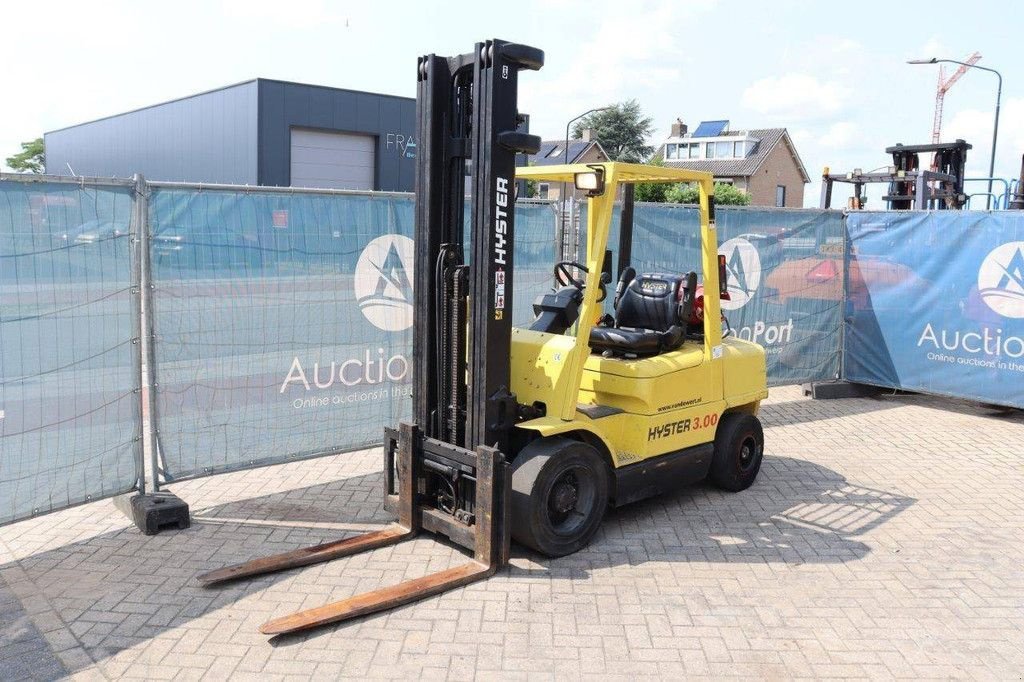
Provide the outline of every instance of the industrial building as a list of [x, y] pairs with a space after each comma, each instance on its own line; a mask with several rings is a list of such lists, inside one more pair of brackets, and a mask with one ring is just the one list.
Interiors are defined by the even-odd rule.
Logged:
[[225, 87], [45, 133], [46, 172], [51, 174], [125, 178], [141, 172], [148, 180], [391, 191], [413, 191], [415, 174], [415, 99], [259, 78]]

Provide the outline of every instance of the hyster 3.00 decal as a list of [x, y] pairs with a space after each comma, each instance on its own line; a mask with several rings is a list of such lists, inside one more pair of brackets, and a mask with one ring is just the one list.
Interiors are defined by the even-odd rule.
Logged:
[[716, 426], [718, 420], [718, 416], [715, 412], [707, 415], [673, 421], [649, 428], [648, 435], [648, 441], [654, 440], [666, 437]]

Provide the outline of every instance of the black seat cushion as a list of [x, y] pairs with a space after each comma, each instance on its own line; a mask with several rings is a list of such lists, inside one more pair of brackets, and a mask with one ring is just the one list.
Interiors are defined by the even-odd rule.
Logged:
[[654, 330], [627, 328], [603, 327], [599, 326], [592, 328], [590, 336], [590, 345], [593, 350], [600, 351], [610, 351], [614, 354], [630, 354], [640, 356], [654, 355], [677, 348], [683, 342], [683, 327], [676, 325], [663, 332]]
[[645, 273], [633, 279], [623, 293], [616, 307], [615, 323], [617, 327], [637, 328], [661, 331], [666, 331], [670, 326], [678, 324], [678, 291], [682, 278], [677, 275], [653, 274]]
[[681, 287], [688, 288], [692, 279], [695, 283], [695, 277], [689, 274], [681, 276], [656, 273], [646, 273], [631, 280], [617, 302], [614, 326], [594, 326], [590, 336], [590, 347], [596, 351], [609, 351], [613, 354], [651, 355], [675, 349], [684, 341], [685, 329], [681, 314], [679, 291]]

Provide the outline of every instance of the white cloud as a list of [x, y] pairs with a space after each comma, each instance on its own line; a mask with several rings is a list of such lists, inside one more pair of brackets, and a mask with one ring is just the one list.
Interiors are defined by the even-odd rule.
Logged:
[[224, 16], [232, 20], [262, 24], [269, 22], [281, 28], [294, 29], [318, 27], [324, 24], [350, 24], [349, 19], [338, 7], [323, 0], [289, 0], [286, 11], [282, 11], [282, 4], [276, 0], [222, 0], [221, 7]]
[[790, 121], [806, 120], [835, 115], [843, 109], [850, 93], [848, 88], [832, 81], [819, 81], [815, 76], [799, 73], [791, 73], [777, 77], [771, 76], [755, 82], [744, 91], [741, 100], [742, 105], [760, 114], [767, 115]]
[[817, 144], [823, 147], [831, 149], [847, 149], [862, 142], [862, 134], [859, 126], [855, 123], [848, 121], [841, 121], [831, 124], [828, 128], [825, 133], [818, 137]]
[[[974, 146], [968, 153], [968, 175], [987, 176], [990, 155], [994, 108], [990, 109], [966, 109], [958, 111], [943, 125], [942, 141], [964, 139]], [[1012, 178], [1020, 174], [1021, 154], [1024, 149], [1024, 97], [1012, 97], [1004, 101], [1001, 112], [997, 155], [995, 173], [997, 177]]]
[[863, 45], [859, 42], [850, 38], [837, 38], [833, 44], [833, 52], [837, 53], [855, 51], [859, 51], [863, 49]]
[[928, 59], [934, 57], [945, 57], [949, 51], [945, 44], [941, 42], [937, 36], [932, 36], [912, 54], [906, 55], [906, 59]]
[[[543, 135], [562, 134], [566, 120], [589, 108], [635, 98], [643, 104], [674, 89], [683, 77], [683, 69], [692, 63], [693, 56], [679, 39], [679, 29], [714, 7], [715, 2], [687, 5], [676, 3], [645, 2], [641, 3], [594, 2], [586, 14], [577, 16], [570, 43], [545, 46], [547, 55], [545, 68], [538, 73], [526, 76], [520, 94], [520, 110], [532, 114], [531, 128]], [[628, 42], [629, 49], [617, 49]]]

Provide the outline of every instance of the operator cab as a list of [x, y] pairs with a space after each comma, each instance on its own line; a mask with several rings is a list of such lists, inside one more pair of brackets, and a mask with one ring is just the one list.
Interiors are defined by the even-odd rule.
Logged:
[[[620, 276], [613, 301], [614, 315], [606, 315], [590, 332], [589, 343], [591, 350], [609, 357], [649, 357], [679, 348], [686, 339], [688, 324], [692, 317], [698, 277], [694, 271], [679, 275], [659, 273], [645, 273], [638, 276], [634, 268], [628, 266]], [[586, 281], [573, 275], [572, 267], [585, 273], [587, 268], [577, 263], [562, 260], [555, 267], [555, 278], [559, 285], [553, 292], [539, 296], [532, 305], [536, 318], [530, 326], [530, 330], [556, 334], [565, 333], [578, 319]], [[605, 287], [611, 276], [604, 272], [599, 282], [601, 289], [598, 302], [603, 301], [607, 294]]]
[[[533, 304], [533, 310], [536, 317], [529, 330], [555, 334], [563, 334], [577, 321], [587, 279], [574, 274], [578, 272], [588, 276], [589, 272], [585, 265], [572, 261], [558, 261], [554, 268], [554, 277], [558, 287], [551, 293], [539, 295]], [[600, 290], [597, 302], [603, 302], [607, 295], [606, 286], [612, 276], [605, 270], [600, 276], [598, 283]]]
[[589, 344], [592, 350], [608, 357], [620, 356], [633, 357], [653, 356], [679, 348], [685, 340], [688, 322], [691, 318], [698, 277], [694, 271], [679, 275], [659, 273], [645, 273], [637, 276], [634, 268], [628, 266], [620, 276], [614, 301], [614, 317], [607, 315], [590, 332]]

